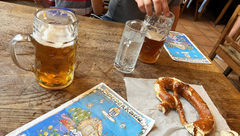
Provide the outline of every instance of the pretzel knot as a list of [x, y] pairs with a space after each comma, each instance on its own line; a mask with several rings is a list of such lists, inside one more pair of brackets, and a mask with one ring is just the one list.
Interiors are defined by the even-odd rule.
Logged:
[[[163, 77], [157, 80], [154, 85], [155, 94], [157, 97], [162, 103], [157, 106], [159, 110], [160, 110], [164, 113], [168, 112], [171, 109], [176, 109], [178, 113], [182, 124], [188, 131], [190, 133], [195, 136], [204, 136], [211, 132], [214, 127], [214, 119], [207, 105], [193, 88], [179, 80], [175, 78]], [[198, 112], [199, 118], [197, 121], [190, 123], [187, 122], [184, 114], [184, 110], [182, 106], [181, 102], [178, 96], [180, 95], [186, 99], [196, 110]], [[167, 90], [171, 90], [173, 91], [173, 95], [169, 94]]]

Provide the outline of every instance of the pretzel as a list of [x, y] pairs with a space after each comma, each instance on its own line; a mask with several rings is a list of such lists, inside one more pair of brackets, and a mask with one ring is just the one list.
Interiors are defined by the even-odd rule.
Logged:
[[239, 136], [238, 133], [232, 130], [224, 131], [224, 130], [220, 132], [220, 135], [223, 136]]
[[[157, 106], [159, 110], [160, 110], [164, 113], [168, 112], [171, 109], [176, 109], [178, 113], [182, 124], [188, 131], [190, 133], [195, 136], [204, 136], [211, 132], [214, 127], [214, 119], [207, 105], [193, 88], [179, 80], [175, 78], [163, 77], [157, 80], [154, 85], [155, 94], [157, 97], [162, 103]], [[192, 104], [192, 105], [196, 110], [198, 112], [199, 118], [197, 121], [190, 123], [187, 122], [184, 114], [184, 110], [178, 96], [180, 95], [185, 98], [188, 102]], [[169, 94], [167, 90], [171, 90], [173, 91], [173, 95]]]

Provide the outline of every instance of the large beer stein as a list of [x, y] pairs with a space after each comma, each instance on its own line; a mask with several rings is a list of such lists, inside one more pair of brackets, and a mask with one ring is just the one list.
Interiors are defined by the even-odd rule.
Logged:
[[156, 63], [160, 55], [161, 50], [165, 41], [174, 21], [174, 14], [170, 12], [170, 15], [166, 17], [167, 16], [162, 15], [158, 16], [155, 15], [151, 16], [146, 16], [145, 21], [145, 22], [149, 23], [147, 25], [147, 30], [145, 38], [141, 51], [139, 55], [139, 60], [146, 63]]
[[[9, 45], [10, 45], [11, 56], [15, 64], [19, 67], [27, 71], [31, 71], [35, 73], [36, 81], [37, 79], [38, 84], [47, 89], [61, 89], [66, 87], [72, 83], [74, 76], [74, 68], [76, 57], [77, 42], [78, 30], [78, 22], [76, 16], [71, 12], [66, 10], [60, 9], [50, 8], [48, 9], [42, 9], [36, 12], [34, 18], [33, 26], [33, 30], [32, 34], [28, 35], [24, 35], [20, 34], [16, 35], [11, 41]], [[29, 67], [27, 67], [19, 63], [15, 50], [18, 42], [25, 42], [27, 41], [33, 44], [35, 51], [35, 64]]]

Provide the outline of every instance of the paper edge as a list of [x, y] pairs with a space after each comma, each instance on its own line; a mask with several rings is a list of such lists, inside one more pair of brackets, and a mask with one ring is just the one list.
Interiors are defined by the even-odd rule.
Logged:
[[167, 48], [165, 44], [164, 43], [164, 48], [172, 59], [175, 61], [186, 62], [193, 63], [208, 64], [212, 64], [210, 60], [197, 48], [195, 44], [191, 41], [187, 35], [181, 32], [171, 31], [169, 32], [176, 33], [180, 33], [184, 35], [189, 41], [200, 53], [207, 61], [208, 62], [198, 62], [192, 61], [186, 60], [188, 61], [177, 59], [179, 57], [174, 57]]
[[[209, 100], [207, 101], [212, 104], [210, 105], [214, 105], [213, 106], [212, 108], [214, 109], [210, 109], [208, 105], [208, 107], [211, 113], [213, 113], [213, 111], [217, 114], [218, 114], [221, 121], [224, 121], [225, 125], [226, 123], [227, 130], [231, 130], [226, 120], [219, 111], [218, 109], [213, 102], [207, 92], [203, 86], [203, 85], [192, 84], [188, 84], [192, 87], [194, 86], [198, 86], [204, 89], [206, 91], [203, 93], [207, 94], [205, 98]], [[203, 100], [203, 97], [196, 91], [198, 94]], [[215, 119], [216, 119], [214, 116], [215, 123], [214, 127], [215, 125], [216, 127], [216, 120]], [[205, 100], [204, 102], [206, 103]]]
[[155, 120], [154, 120], [141, 112], [135, 108], [128, 102], [114, 91], [109, 87], [106, 85], [106, 86], [110, 91], [111, 89], [111, 92], [119, 98], [119, 99], [128, 104], [128, 106], [132, 108], [134, 110], [140, 114], [145, 118], [149, 119], [150, 121], [149, 126], [144, 135], [141, 136], [146, 136], [150, 131], [153, 127], [154, 123], [155, 125]]
[[99, 86], [103, 85], [105, 83], [101, 83], [97, 85], [81, 94], [74, 98], [64, 103], [58, 107], [42, 115], [22, 126], [14, 130], [6, 135], [6, 136], [10, 136], [19, 134], [24, 131], [30, 128], [38, 123], [39, 123], [52, 116], [63, 110], [65, 108], [69, 106], [75, 102], [79, 100], [85, 96], [85, 95], [90, 93], [91, 91]]
[[[221, 121], [224, 121], [225, 125], [226, 123], [226, 128], [227, 130], [231, 130], [231, 129], [228, 124], [226, 120], [219, 111], [218, 109], [213, 102], [207, 92], [203, 86], [204, 85], [198, 84], [193, 84], [185, 83], [188, 84], [195, 90], [197, 90], [193, 87], [195, 86], [202, 87], [200, 88], [204, 89], [204, 93], [206, 94], [206, 98], [205, 98], [206, 100], [204, 100], [205, 104], [207, 99], [208, 99], [209, 102], [208, 105], [209, 103], [208, 107], [211, 113], [213, 113], [214, 110], [216, 114], [218, 114]], [[158, 78], [157, 79], [151, 78], [147, 79], [149, 78], [138, 78], [128, 77], [124, 77], [124, 81], [126, 86], [126, 79], [142, 80], [157, 80]], [[204, 99], [204, 98], [200, 95], [198, 91], [196, 91], [199, 96], [203, 99]], [[213, 105], [212, 106], [213, 109], [211, 109], [210, 110], [209, 105]], [[216, 122], [215, 118], [214, 116], [215, 124]], [[216, 124], [214, 125], [215, 127], [216, 130]], [[127, 95], [127, 90], [126, 93]], [[161, 78], [160, 76], [159, 78]], [[219, 131], [221, 131], [220, 129]]]
[[150, 131], [152, 129], [155, 122], [156, 121], [141, 112], [133, 107], [132, 105], [119, 95], [108, 86], [104, 83], [102, 82], [93, 87], [83, 93], [68, 101], [56, 108], [42, 115], [18, 128], [7, 134], [6, 136], [10, 136], [17, 135], [28, 129], [37, 124], [54, 115], [61, 111], [65, 108], [71, 105], [76, 102], [82, 98], [86, 95], [93, 91], [95, 89], [99, 87], [104, 85], [106, 87], [110, 90], [112, 94], [116, 95], [120, 100], [128, 104], [129, 108], [130, 107], [141, 115], [145, 118], [150, 120], [150, 122], [148, 128], [144, 134], [144, 135], [141, 136], [146, 136]]

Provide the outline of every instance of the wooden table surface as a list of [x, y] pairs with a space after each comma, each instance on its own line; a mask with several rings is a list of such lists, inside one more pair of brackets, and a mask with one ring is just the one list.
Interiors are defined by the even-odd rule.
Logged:
[[[218, 69], [214, 64], [209, 65], [205, 64], [196, 64], [177, 62], [173, 61], [163, 49], [159, 61], [153, 65], [145, 64], [138, 61], [135, 71], [131, 74], [123, 74], [114, 69], [113, 64], [116, 53], [120, 40], [124, 25], [119, 23], [103, 21], [85, 17], [79, 17], [79, 36], [78, 59], [79, 64], [76, 70], [73, 83], [66, 89], [55, 91], [49, 91], [42, 88], [37, 84], [34, 78], [34, 74], [29, 72], [23, 71], [13, 64], [8, 51], [8, 43], [15, 34], [28, 34], [32, 32], [33, 15], [36, 10], [35, 8], [3, 2], [0, 2], [0, 136], [4, 135], [36, 118], [84, 92], [101, 82], [105, 83], [123, 97], [127, 99], [123, 77], [150, 78], [157, 78], [161, 76], [166, 76], [179, 78], [185, 82], [192, 84], [201, 84], [205, 89], [212, 100], [231, 128], [240, 134], [240, 94]], [[30, 52], [22, 56], [24, 57], [32, 56]]]

